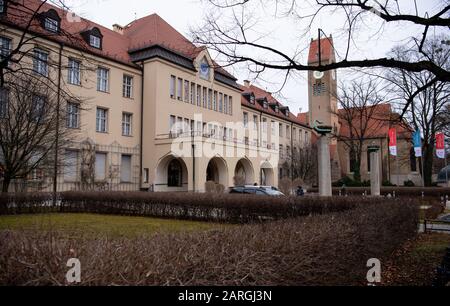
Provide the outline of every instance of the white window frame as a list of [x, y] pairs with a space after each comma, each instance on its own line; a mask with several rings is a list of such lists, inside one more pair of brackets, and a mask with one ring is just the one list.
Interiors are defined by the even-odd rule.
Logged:
[[131, 113], [122, 112], [122, 136], [128, 136], [128, 137], [132, 136], [133, 118], [133, 114]]
[[50, 17], [45, 17], [44, 24], [45, 29], [51, 32], [52, 32], [56, 33], [59, 32], [59, 24], [58, 20], [56, 20]]
[[124, 74], [123, 77], [123, 97], [131, 99], [133, 98], [133, 91], [134, 81], [134, 77], [129, 75]]
[[177, 86], [176, 90], [177, 94], [177, 100], [182, 101], [183, 99], [183, 80], [182, 78], [178, 78], [177, 81]]
[[90, 46], [96, 48], [96, 49], [100, 49], [101, 47], [101, 38], [95, 35], [92, 35], [91, 33], [90, 37], [89, 42], [90, 40]]
[[100, 66], [97, 70], [97, 91], [107, 93], [109, 92], [109, 69], [101, 67]]
[[79, 129], [80, 113], [79, 103], [68, 102], [67, 105], [67, 128], [74, 129]]
[[176, 76], [172, 75], [170, 76], [169, 91], [170, 97], [173, 99], [175, 99], [176, 91]]
[[48, 61], [49, 53], [41, 49], [37, 48], [34, 49], [33, 65], [35, 73], [48, 77]]
[[12, 40], [10, 38], [2, 36], [0, 36], [0, 58], [9, 56], [9, 55], [11, 51], [12, 44]]
[[81, 85], [81, 62], [77, 60], [70, 58], [69, 57], [68, 68], [68, 80], [69, 84], [76, 85]]
[[100, 107], [97, 107], [96, 114], [96, 132], [99, 133], [108, 133], [108, 109]]

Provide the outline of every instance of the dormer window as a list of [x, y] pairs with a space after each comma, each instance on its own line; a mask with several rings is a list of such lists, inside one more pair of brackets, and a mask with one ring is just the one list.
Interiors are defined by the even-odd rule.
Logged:
[[40, 14], [41, 25], [48, 31], [55, 33], [59, 32], [60, 31], [60, 27], [61, 19], [58, 14], [53, 8], [48, 11]]
[[199, 68], [199, 74], [201, 78], [205, 80], [209, 80], [210, 78], [210, 66], [208, 61], [206, 57], [203, 57], [203, 58], [200, 63]]
[[102, 49], [103, 47], [103, 36], [100, 31], [97, 27], [95, 27], [91, 29], [83, 32], [81, 34], [84, 39], [89, 45], [91, 47], [98, 49]]
[[98, 37], [94, 35], [91, 34], [90, 37], [90, 46], [95, 48], [100, 49], [101, 47], [101, 41], [100, 37]]
[[267, 101], [264, 101], [263, 104], [264, 109], [268, 109], [269, 105]]
[[46, 17], [45, 20], [45, 24], [44, 26], [46, 30], [53, 32], [58, 32], [59, 30], [59, 22], [56, 20], [49, 17]]
[[252, 95], [250, 95], [250, 102], [251, 104], [255, 104], [255, 97], [252, 93]]
[[277, 106], [275, 106], [275, 112], [278, 113], [279, 111], [279, 107]]

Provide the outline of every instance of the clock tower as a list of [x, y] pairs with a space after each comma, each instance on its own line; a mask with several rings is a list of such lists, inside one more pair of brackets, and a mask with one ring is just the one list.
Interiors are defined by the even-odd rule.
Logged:
[[[337, 73], [336, 70], [324, 72], [312, 71], [308, 72], [309, 110], [310, 114], [309, 118], [311, 127], [317, 119], [325, 125], [330, 125], [333, 129], [333, 133], [336, 134], [339, 129], [339, 122], [337, 114], [338, 108], [336, 94], [337, 96]], [[335, 53], [333, 45], [333, 39], [331, 36], [328, 38], [323, 38], [320, 43], [321, 55], [321, 64], [324, 65], [335, 62]], [[308, 66], [319, 66], [319, 44], [318, 40], [312, 40], [311, 42], [308, 61]]]
[[[308, 72], [309, 109], [309, 125], [314, 126], [316, 120], [322, 122], [322, 125], [332, 126], [332, 135], [338, 135], [340, 131], [339, 119], [337, 114], [338, 110], [337, 95], [337, 72], [335, 70], [324, 72], [312, 71]], [[319, 40], [311, 40], [308, 62], [308, 66], [319, 66], [319, 60], [322, 66], [328, 64], [335, 62], [335, 51], [332, 36], [320, 40], [320, 49], [321, 55], [319, 59]], [[330, 142], [331, 164], [332, 180], [336, 181], [340, 179], [342, 175], [341, 171], [338, 145], [338, 141], [336, 137], [331, 137]]]

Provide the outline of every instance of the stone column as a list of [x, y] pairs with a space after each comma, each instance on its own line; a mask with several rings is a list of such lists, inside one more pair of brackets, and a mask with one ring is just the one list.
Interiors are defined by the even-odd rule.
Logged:
[[327, 135], [323, 135], [319, 137], [318, 148], [318, 155], [319, 160], [318, 164], [319, 170], [319, 192], [320, 196], [325, 197], [331, 197], [332, 195], [331, 169], [331, 165], [330, 158], [331, 160], [330, 151], [330, 140]]
[[380, 196], [381, 194], [381, 187], [380, 166], [380, 158], [379, 153], [380, 147], [378, 146], [368, 146], [368, 151], [370, 155], [371, 171], [370, 175], [371, 185], [371, 195], [374, 196]]

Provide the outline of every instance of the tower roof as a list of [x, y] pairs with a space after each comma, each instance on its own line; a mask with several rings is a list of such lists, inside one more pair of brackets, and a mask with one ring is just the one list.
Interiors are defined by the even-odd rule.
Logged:
[[[333, 45], [334, 45], [333, 39], [334, 38], [330, 37], [328, 38], [324, 38], [320, 40], [321, 42], [321, 56], [322, 56], [321, 60], [324, 61], [328, 61], [332, 59], [334, 59], [334, 49]], [[308, 59], [308, 63], [317, 63], [319, 60], [318, 53], [319, 55], [319, 41], [318, 39], [311, 41], [309, 55]]]

